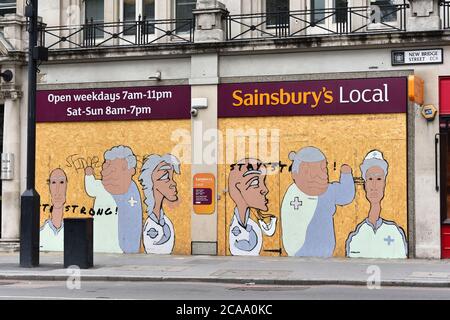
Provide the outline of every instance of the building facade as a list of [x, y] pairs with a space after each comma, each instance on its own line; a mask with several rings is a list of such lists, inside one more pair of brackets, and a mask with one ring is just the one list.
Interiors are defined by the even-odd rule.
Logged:
[[[98, 252], [131, 253], [396, 258], [448, 258], [447, 169], [447, 116], [450, 112], [449, 79], [450, 2], [422, 0], [400, 1], [313, 1], [115, 0], [41, 1], [39, 11], [42, 21], [40, 43], [49, 49], [49, 60], [40, 64], [38, 78], [36, 187], [41, 197], [41, 250], [62, 250], [63, 217], [94, 217], [94, 249]], [[26, 20], [23, 16], [25, 3], [17, 1], [15, 13], [6, 13], [1, 19], [1, 71], [10, 70], [15, 74], [11, 81], [2, 80], [4, 178], [2, 182], [2, 246], [11, 248], [20, 236], [20, 195], [26, 184]]]

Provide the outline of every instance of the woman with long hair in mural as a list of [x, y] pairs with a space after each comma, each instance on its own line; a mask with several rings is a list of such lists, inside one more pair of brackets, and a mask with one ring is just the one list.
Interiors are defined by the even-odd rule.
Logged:
[[173, 250], [175, 239], [175, 231], [172, 222], [166, 214], [163, 207], [164, 201], [174, 202], [178, 200], [177, 184], [174, 180], [174, 174], [180, 174], [180, 161], [174, 156], [170, 154], [166, 154], [162, 156], [156, 154], [152, 154], [145, 159], [141, 171], [139, 180], [143, 188], [145, 198], [144, 202], [147, 206], [147, 212], [148, 216], [143, 229], [143, 238], [144, 248], [146, 253], [161, 254], [171, 254]]
[[[263, 233], [268, 236], [273, 236], [276, 229], [276, 217], [272, 215], [265, 215], [260, 212], [268, 212], [268, 198], [267, 200], [268, 189], [265, 182], [266, 178], [267, 170], [264, 164], [260, 160], [248, 158], [242, 160], [231, 166], [231, 170], [229, 176], [229, 194], [235, 205], [232, 221], [229, 230], [229, 244], [231, 255], [259, 255], [262, 247], [263, 237]], [[253, 209], [257, 211], [256, 217], [259, 223], [256, 223], [251, 217], [251, 210]], [[270, 218], [270, 223], [265, 223], [264, 218]]]

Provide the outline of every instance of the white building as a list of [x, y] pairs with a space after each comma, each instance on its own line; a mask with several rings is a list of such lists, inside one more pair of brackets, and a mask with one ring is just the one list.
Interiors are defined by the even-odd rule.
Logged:
[[[175, 242], [172, 254], [230, 254], [233, 213], [238, 201], [230, 193], [229, 178], [231, 161], [210, 161], [203, 155], [211, 151], [223, 156], [229, 151], [210, 133], [217, 128], [224, 134], [228, 129], [248, 131], [237, 135], [247, 143], [261, 129], [276, 130], [278, 152], [260, 160], [290, 165], [288, 153], [312, 145], [325, 153], [330, 182], [339, 180], [339, 167], [344, 163], [352, 167], [356, 193], [350, 204], [337, 208], [327, 235], [334, 256], [346, 256], [346, 239], [367, 216], [372, 203], [366, 195], [360, 165], [371, 150], [380, 150], [389, 164], [379, 218], [396, 223], [405, 233], [409, 258], [439, 258], [449, 255], [447, 197], [446, 114], [450, 114], [450, 2], [426, 0], [395, 1], [267, 0], [60, 0], [40, 2], [39, 13], [43, 21], [42, 45], [49, 48], [49, 60], [39, 66], [38, 83], [39, 97], [38, 104], [37, 187], [43, 204], [52, 205], [46, 182], [53, 168], [62, 168], [68, 177], [67, 206], [89, 207], [93, 202], [83, 191], [84, 168], [92, 166], [99, 180], [104, 151], [116, 145], [129, 145], [136, 155], [138, 163], [134, 180], [140, 189], [144, 212], [146, 207], [138, 176], [146, 155], [172, 153], [181, 146], [193, 152], [182, 161], [181, 174], [172, 178], [177, 182], [179, 206], [172, 209], [170, 200], [162, 201], [165, 213], [174, 224]], [[12, 70], [14, 77], [11, 82], [1, 81], [1, 94], [3, 133], [3, 154], [14, 154], [14, 176], [2, 181], [1, 242], [4, 248], [13, 248], [20, 237], [20, 195], [25, 190], [27, 102], [26, 66], [27, 40], [24, 0], [17, 0], [16, 13], [8, 13], [0, 18], [1, 71]], [[258, 236], [263, 243], [259, 254], [286, 255], [286, 240], [283, 234], [283, 198], [292, 179], [288, 169], [266, 176], [268, 211], [278, 222], [274, 236]], [[169, 109], [171, 104], [137, 105], [143, 97], [122, 97], [128, 106], [116, 101], [96, 102], [88, 98], [77, 104], [73, 100], [77, 93], [90, 94], [136, 92], [172, 92], [177, 111], [166, 118], [157, 111]], [[210, 173], [216, 180], [207, 201], [213, 199], [212, 208], [202, 207], [192, 199], [192, 184], [197, 173]], [[307, 222], [297, 252], [318, 252], [325, 242], [314, 242], [313, 223], [326, 224], [315, 219], [321, 212], [318, 208], [313, 218]], [[411, 78], [424, 83], [424, 102], [407, 87]], [[297, 110], [293, 101], [283, 104], [280, 98], [287, 91], [304, 94]], [[107, 107], [132, 113], [132, 105], [140, 112], [135, 121], [120, 113], [107, 118]], [[191, 133], [189, 139], [177, 144], [172, 138], [177, 128]], [[434, 120], [425, 120], [423, 105], [437, 107], [438, 114]], [[208, 98], [194, 101], [208, 107], [190, 116], [192, 98]], [[249, 195], [243, 200], [252, 213], [262, 214]], [[89, 117], [86, 107], [103, 109], [103, 118]], [[83, 215], [78, 208], [69, 207], [66, 215]], [[376, 89], [384, 91], [384, 99], [372, 96]], [[323, 98], [327, 90], [331, 91], [329, 107]], [[264, 158], [249, 151], [245, 157]], [[68, 112], [81, 106], [83, 114]], [[42, 221], [52, 216], [44, 209]], [[188, 96], [182, 93], [186, 86], [190, 87]], [[241, 104], [231, 105], [232, 97]], [[238, 153], [237, 148], [230, 151], [234, 157]], [[258, 149], [266, 142], [257, 141]]]

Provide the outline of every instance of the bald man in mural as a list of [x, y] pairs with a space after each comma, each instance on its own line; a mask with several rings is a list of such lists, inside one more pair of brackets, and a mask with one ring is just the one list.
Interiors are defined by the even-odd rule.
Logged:
[[335, 213], [337, 205], [343, 206], [352, 202], [355, 195], [355, 188], [351, 167], [347, 165], [342, 165], [339, 182], [329, 183], [329, 179], [326, 156], [316, 147], [306, 147], [296, 152], [291, 152], [288, 157], [292, 162], [292, 168], [291, 172], [294, 182], [287, 190], [284, 196], [281, 210], [282, 232], [283, 245], [289, 256], [300, 256], [329, 257], [333, 255], [336, 243], [333, 217]]
[[[268, 236], [272, 236], [275, 232], [276, 228], [276, 217], [271, 215], [262, 215], [261, 211], [265, 212], [268, 211], [268, 198], [267, 200], [268, 189], [265, 181], [267, 172], [265, 165], [258, 160], [254, 159], [244, 159], [232, 166], [229, 176], [229, 195], [235, 203], [234, 213], [229, 231], [229, 244], [231, 255], [259, 255], [262, 247], [263, 238], [263, 233]], [[251, 218], [252, 210], [256, 210], [256, 215], [257, 223]], [[266, 218], [270, 219], [269, 224], [264, 221]]]
[[44, 251], [63, 251], [64, 241], [63, 219], [64, 217], [64, 204], [66, 203], [67, 185], [68, 181], [66, 173], [62, 169], [58, 168], [53, 170], [50, 174], [48, 181], [50, 196], [52, 205], [50, 206], [51, 217], [45, 221], [40, 230], [40, 248]]
[[105, 152], [104, 157], [105, 160], [102, 166], [101, 179], [96, 179], [94, 175], [94, 170], [91, 166], [85, 169], [85, 190], [89, 196], [95, 198], [94, 203], [94, 208], [97, 213], [101, 210], [102, 214], [96, 214], [94, 217], [94, 251], [98, 252], [135, 253], [139, 253], [142, 225], [142, 207], [140, 194], [136, 184], [132, 178], [136, 172], [137, 159], [130, 148], [126, 146], [116, 146]]

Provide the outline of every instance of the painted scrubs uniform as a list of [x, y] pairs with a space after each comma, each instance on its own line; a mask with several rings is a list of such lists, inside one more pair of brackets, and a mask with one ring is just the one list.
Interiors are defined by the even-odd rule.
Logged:
[[333, 217], [336, 210], [336, 205], [347, 205], [353, 201], [355, 194], [355, 188], [352, 173], [341, 173], [339, 182], [330, 183], [326, 192], [319, 196], [309, 196], [303, 193], [294, 183], [288, 189], [283, 199], [281, 211], [282, 231], [283, 244], [285, 249], [289, 256], [303, 256], [326, 257], [332, 256], [336, 244]]
[[124, 194], [118, 195], [112, 195], [118, 208], [118, 234], [120, 247], [124, 253], [139, 253], [140, 249], [142, 228], [142, 205], [139, 191], [134, 181], [131, 181], [128, 191]]
[[255, 256], [259, 255], [262, 247], [262, 232], [268, 236], [272, 236], [274, 234], [276, 227], [276, 218], [272, 216], [271, 221], [268, 226], [263, 220], [259, 220], [259, 225], [250, 218], [250, 208], [247, 209], [245, 215], [245, 221], [242, 222], [237, 208], [235, 208], [233, 217], [229, 233], [229, 244], [231, 255], [240, 255]]
[[359, 224], [354, 232], [350, 234], [346, 242], [346, 255], [349, 257], [374, 258], [407, 258], [407, 244], [404, 231], [393, 222], [385, 220], [381, 218], [378, 219], [375, 226], [367, 218]]
[[40, 230], [40, 249], [43, 251], [63, 251], [64, 245], [64, 226], [63, 222], [61, 226], [58, 230], [52, 223], [51, 219], [47, 219], [44, 223]]
[[[94, 252], [117, 253], [122, 253], [119, 243], [118, 228], [118, 216], [116, 213], [117, 206], [113, 197], [104, 187], [101, 180], [97, 180], [93, 175], [87, 175], [85, 178], [85, 187], [87, 194], [91, 197], [95, 198], [94, 203], [94, 209], [96, 213], [103, 208], [103, 215], [94, 215]], [[106, 209], [110, 209], [113, 214], [105, 215]]]
[[171, 254], [174, 246], [175, 234], [173, 225], [169, 218], [165, 214], [161, 208], [159, 220], [153, 212], [150, 214], [145, 223], [143, 233], [143, 238], [144, 246], [146, 253], [153, 254]]

